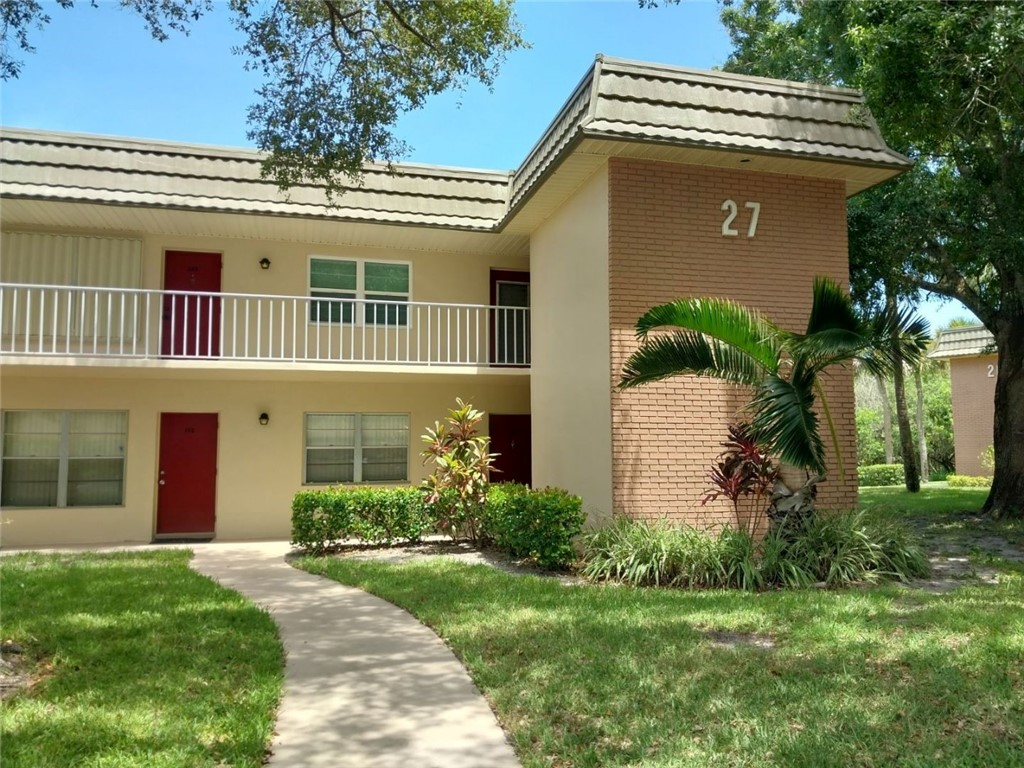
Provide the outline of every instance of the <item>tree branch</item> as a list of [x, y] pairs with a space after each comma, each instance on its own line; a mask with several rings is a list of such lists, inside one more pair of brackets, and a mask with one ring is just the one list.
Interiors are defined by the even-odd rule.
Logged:
[[413, 35], [428, 48], [436, 53], [438, 50], [435, 44], [421, 32], [413, 27], [400, 13], [390, 0], [381, 0], [383, 6], [387, 8], [398, 23], [401, 26]]

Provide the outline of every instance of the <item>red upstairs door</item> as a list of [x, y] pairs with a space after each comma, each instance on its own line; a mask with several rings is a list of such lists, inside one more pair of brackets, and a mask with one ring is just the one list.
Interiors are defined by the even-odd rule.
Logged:
[[161, 413], [158, 479], [157, 521], [156, 535], [212, 536], [215, 530], [215, 517], [218, 415], [214, 413]]
[[488, 418], [491, 442], [491, 451], [500, 454], [493, 465], [500, 472], [491, 475], [492, 482], [516, 482], [530, 485], [532, 481], [531, 418], [529, 414], [516, 414], [512, 415], [490, 414]]
[[177, 292], [163, 296], [161, 354], [165, 357], [217, 357], [220, 353], [220, 298], [203, 294], [219, 294], [221, 290], [221, 253], [182, 251], [165, 251], [164, 290]]

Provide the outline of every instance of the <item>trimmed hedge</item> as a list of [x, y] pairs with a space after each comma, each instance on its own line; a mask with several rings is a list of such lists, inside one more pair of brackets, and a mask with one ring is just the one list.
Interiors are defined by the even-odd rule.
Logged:
[[530, 558], [542, 568], [561, 568], [570, 564], [577, 558], [573, 542], [580, 533], [585, 519], [580, 498], [560, 489], [550, 488], [532, 491], [523, 485], [509, 483], [493, 484], [489, 490], [484, 519], [484, 532], [497, 548], [515, 557]]
[[[426, 534], [437, 530], [437, 515], [444, 513], [448, 504], [428, 504], [428, 494], [421, 488], [335, 488], [301, 491], [294, 496], [292, 504], [292, 544], [318, 554], [352, 540], [374, 545], [417, 542]], [[575, 560], [574, 539], [580, 534], [584, 520], [581, 499], [559, 489], [549, 488], [534, 491], [519, 484], [495, 484], [490, 487], [483, 514], [481, 538], [514, 557], [530, 558], [543, 568], [565, 567]]]
[[346, 540], [354, 539], [371, 544], [415, 543], [433, 527], [424, 492], [417, 488], [335, 488], [301, 491], [294, 496], [292, 504], [292, 543], [317, 554]]
[[879, 486], [898, 485], [904, 483], [904, 467], [900, 464], [879, 464], [858, 467], [858, 476], [859, 486]]
[[972, 476], [951, 474], [946, 477], [949, 488], [987, 488], [991, 486], [992, 478], [988, 476]]

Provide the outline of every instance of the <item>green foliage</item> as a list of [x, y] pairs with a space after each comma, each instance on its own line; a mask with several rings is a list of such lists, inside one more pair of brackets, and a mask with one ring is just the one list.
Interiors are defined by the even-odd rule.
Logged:
[[[922, 368], [925, 431], [930, 465], [929, 474], [940, 479], [954, 469], [954, 454], [950, 381], [948, 365], [941, 361], [925, 361]], [[856, 392], [857, 397], [856, 416], [858, 459], [860, 465], [878, 464], [884, 462], [884, 446], [882, 404], [873, 379], [866, 375], [857, 375]], [[901, 446], [898, 437], [898, 426], [893, 418], [891, 438], [894, 450], [894, 459], [902, 461]], [[891, 410], [895, 410], [893, 388], [890, 380], [886, 388]], [[916, 419], [911, 419], [911, 428], [914, 444], [918, 444]]]
[[[283, 190], [308, 183], [322, 186], [330, 197], [362, 174], [365, 163], [372, 161], [393, 162], [409, 149], [393, 132], [402, 114], [421, 107], [429, 97], [450, 90], [461, 90], [474, 80], [490, 87], [507, 52], [526, 46], [510, 0], [464, 0], [447, 3], [422, 0], [284, 0], [268, 3], [253, 0], [230, 0], [232, 18], [244, 41], [234, 50], [245, 58], [244, 67], [262, 74], [264, 83], [256, 90], [257, 100], [248, 110], [249, 138], [267, 154], [263, 169]], [[0, 48], [0, 79], [17, 78], [21, 65], [14, 52], [33, 52], [28, 32], [42, 28], [51, 20], [40, 0], [5, 0], [0, 7], [5, 42]], [[171, 33], [187, 34], [192, 25], [213, 8], [213, 0], [120, 0], [121, 6], [140, 15], [155, 40], [166, 40]], [[57, 6], [70, 7], [74, 0], [57, 0]]]
[[821, 438], [815, 404], [818, 397], [832, 432], [835, 451], [841, 455], [818, 377], [831, 366], [859, 359], [873, 371], [884, 372], [897, 363], [893, 349], [923, 349], [927, 341], [927, 325], [910, 313], [899, 310], [864, 319], [855, 313], [847, 293], [832, 279], [816, 277], [813, 286], [812, 308], [804, 334], [786, 332], [755, 311], [723, 298], [684, 298], [649, 310], [636, 322], [636, 333], [642, 344], [624, 364], [619, 386], [626, 389], [682, 374], [705, 376], [754, 387], [752, 428], [759, 442], [784, 461], [820, 474], [825, 473], [825, 445]]
[[439, 530], [453, 538], [466, 538], [477, 544], [482, 534], [481, 521], [487, 497], [493, 463], [497, 455], [490, 452], [490, 438], [476, 433], [485, 414], [457, 397], [457, 407], [450, 410], [444, 421], [436, 422], [421, 438], [427, 447], [421, 453], [425, 464], [433, 465], [434, 470], [423, 483]]
[[35, 664], [25, 671], [40, 678], [29, 690], [14, 696], [7, 686], [0, 711], [0, 763], [6, 768], [45, 768], [61, 766], [100, 766], [118, 768], [187, 766], [191, 768], [261, 768], [268, 755], [283, 680], [284, 654], [274, 622], [265, 609], [189, 567], [190, 551], [165, 547], [157, 551], [131, 551], [112, 553], [9, 553], [0, 559], [0, 580], [3, 586], [3, 639], [17, 642], [26, 652], [16, 657], [4, 653], [4, 682], [10, 682], [12, 657]]
[[[432, 502], [428, 491], [418, 488], [337, 487], [326, 489], [301, 491], [293, 497], [291, 543], [314, 554], [322, 554], [347, 541], [376, 545], [409, 544], [418, 542], [426, 534], [446, 527], [450, 533], [451, 517], [449, 511], [455, 504], [453, 489], [443, 490]], [[489, 541], [497, 548], [517, 558], [529, 558], [545, 569], [565, 568], [577, 558], [573, 543], [580, 534], [584, 520], [581, 499], [559, 489], [532, 490], [520, 484], [495, 484], [490, 486], [476, 521], [478, 543]]]
[[986, 476], [974, 476], [954, 474], [949, 474], [946, 478], [949, 487], [954, 488], [987, 488], [991, 486], [992, 482], [992, 477]]
[[416, 543], [433, 525], [424, 491], [416, 488], [378, 488], [362, 487], [350, 488], [338, 487], [329, 489], [300, 491], [293, 497], [291, 543], [314, 553], [321, 553], [347, 540], [354, 540], [369, 544]]
[[560, 489], [550, 488], [532, 491], [524, 485], [503, 483], [492, 485], [488, 493], [483, 525], [485, 534], [497, 548], [513, 556], [530, 558], [542, 568], [565, 568], [577, 558], [573, 543], [581, 532], [585, 517], [582, 511], [582, 500]]
[[858, 481], [860, 486], [886, 486], [903, 484], [904, 478], [904, 472], [902, 464], [877, 464], [858, 467]]
[[1024, 59], [1024, 5], [1016, 1], [894, 3], [884, 0], [743, 0], [728, 4], [722, 16], [735, 45], [725, 69], [764, 76], [810, 79], [862, 89], [886, 140], [916, 161], [913, 170], [850, 201], [849, 218], [852, 290], [861, 302], [872, 303], [889, 291], [915, 302], [921, 289], [963, 302], [995, 336], [1002, 361], [996, 381], [999, 405], [995, 415], [1000, 457], [986, 511], [994, 516], [1019, 514], [1024, 475], [1019, 436], [1024, 429], [1024, 352], [1024, 262], [1020, 247], [1024, 233], [1024, 79], [1018, 62]]
[[862, 407], [858, 404], [855, 414], [858, 462], [862, 465], [873, 465], [883, 463], [885, 456], [885, 446], [882, 434], [883, 428], [883, 415], [879, 408]]
[[860, 511], [803, 517], [792, 526], [774, 528], [760, 543], [745, 531], [726, 528], [716, 536], [686, 526], [674, 527], [666, 523], [621, 518], [584, 538], [584, 576], [597, 581], [616, 581], [636, 586], [654, 586], [759, 590], [775, 587], [799, 588], [820, 582], [832, 587], [885, 578], [904, 580], [928, 574], [929, 564], [922, 549], [906, 530], [891, 522], [875, 522]]
[[995, 467], [995, 454], [993, 445], [990, 445], [981, 453], [980, 460], [982, 467], [990, 471], [993, 471]]

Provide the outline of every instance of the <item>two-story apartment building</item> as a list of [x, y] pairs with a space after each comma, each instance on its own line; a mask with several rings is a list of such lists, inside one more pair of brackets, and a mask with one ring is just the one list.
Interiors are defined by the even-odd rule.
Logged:
[[[845, 198], [904, 171], [909, 161], [888, 149], [856, 91], [598, 58], [524, 162], [512, 173], [418, 166], [374, 167], [331, 208], [318, 188], [302, 187], [285, 196], [259, 174], [260, 156], [250, 151], [140, 140], [5, 129], [2, 134], [0, 293], [0, 381], [3, 416], [0, 536], [5, 547], [213, 536], [229, 539], [288, 536], [290, 496], [302, 486], [330, 483], [406, 483], [422, 479], [418, 437], [461, 396], [485, 411], [503, 477], [578, 492], [594, 522], [616, 513], [716, 521], [727, 511], [698, 506], [707, 468], [744, 399], [734, 388], [710, 380], [681, 378], [624, 393], [614, 389], [623, 362], [636, 345], [632, 324], [648, 306], [688, 295], [724, 295], [758, 307], [789, 327], [804, 324], [815, 274], [847, 279]], [[828, 384], [842, 449], [852, 467], [855, 441], [851, 376], [837, 371]], [[822, 488], [823, 503], [849, 507], [856, 502], [856, 478], [832, 476]]]

